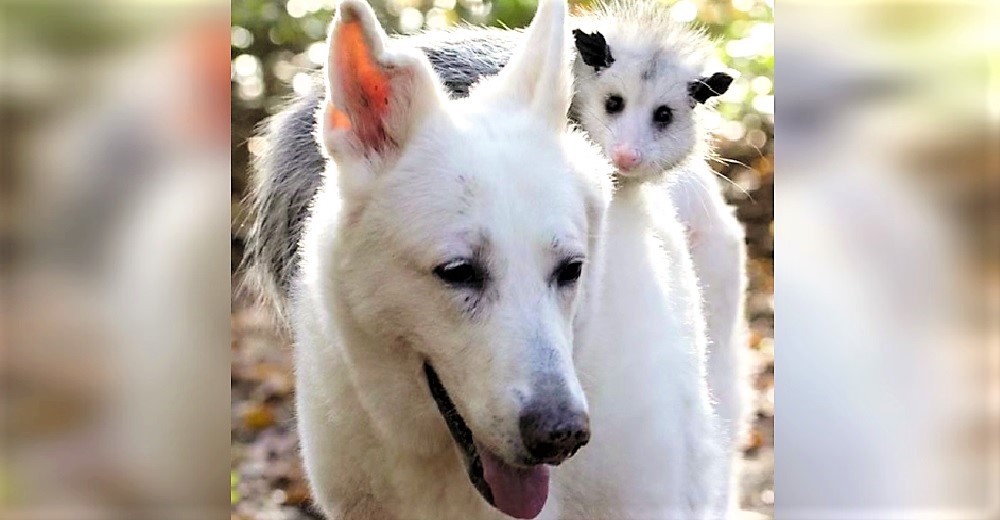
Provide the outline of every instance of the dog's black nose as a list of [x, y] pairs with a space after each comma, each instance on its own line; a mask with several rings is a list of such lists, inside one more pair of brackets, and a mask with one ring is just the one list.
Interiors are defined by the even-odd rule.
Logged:
[[558, 464], [571, 456], [590, 440], [589, 416], [586, 412], [568, 410], [565, 405], [557, 407], [547, 406], [530, 406], [522, 412], [519, 422], [520, 432], [525, 448], [536, 463]]

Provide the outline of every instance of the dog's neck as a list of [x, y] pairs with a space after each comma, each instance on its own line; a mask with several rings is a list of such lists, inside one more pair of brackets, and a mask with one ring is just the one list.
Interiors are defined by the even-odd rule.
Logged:
[[[374, 481], [391, 487], [389, 494], [405, 501], [382, 506], [401, 514], [411, 514], [415, 511], [439, 511], [441, 506], [436, 497], [443, 497], [458, 511], [467, 511], [471, 508], [481, 508], [486, 515], [493, 512], [469, 482], [461, 456], [431, 395], [423, 369], [423, 357], [402, 340], [385, 340], [366, 333], [350, 319], [340, 324], [343, 354], [348, 365], [353, 391], [367, 416], [377, 448], [368, 459], [372, 465], [366, 470], [377, 476]], [[408, 489], [420, 489], [421, 493], [414, 495], [399, 492]], [[426, 481], [427, 474], [437, 475], [433, 481]]]
[[[354, 392], [366, 411], [380, 441], [395, 451], [412, 451], [415, 456], [439, 456], [443, 453], [455, 456], [456, 463], [460, 463], [454, 444], [430, 394], [423, 370], [423, 357], [401, 338], [391, 339], [381, 338], [366, 332], [352, 319], [349, 312], [338, 312], [338, 328], [342, 334], [341, 345], [348, 367]], [[337, 307], [343, 309], [344, 303], [340, 302]]]

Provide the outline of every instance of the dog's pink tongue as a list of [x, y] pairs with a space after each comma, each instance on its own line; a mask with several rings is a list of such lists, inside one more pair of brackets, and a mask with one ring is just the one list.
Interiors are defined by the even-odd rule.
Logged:
[[508, 465], [487, 450], [480, 448], [479, 452], [483, 467], [483, 475], [493, 495], [495, 506], [504, 513], [517, 519], [533, 519], [539, 514], [547, 499], [549, 486], [549, 468], [545, 465], [539, 465], [526, 468], [519, 468]]

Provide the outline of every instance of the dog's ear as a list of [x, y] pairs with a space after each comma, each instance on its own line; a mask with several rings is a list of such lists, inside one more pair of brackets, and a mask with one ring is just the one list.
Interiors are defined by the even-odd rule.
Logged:
[[485, 91], [497, 103], [513, 101], [523, 105], [542, 117], [555, 129], [560, 131], [566, 127], [569, 107], [572, 97], [573, 83], [568, 38], [565, 22], [568, 8], [565, 0], [540, 0], [536, 14], [526, 31], [525, 38], [508, 63], [494, 80], [483, 85], [479, 92]]
[[329, 34], [329, 55], [326, 67], [327, 98], [321, 121], [323, 143], [332, 157], [362, 159], [385, 158], [399, 152], [406, 143], [412, 131], [427, 114], [441, 106], [443, 95], [438, 79], [423, 54], [403, 49], [387, 49], [389, 41], [370, 6], [361, 0], [343, 0], [339, 6]]
[[725, 73], [717, 72], [708, 77], [703, 77], [688, 84], [688, 92], [691, 99], [692, 108], [695, 104], [702, 104], [712, 97], [722, 95], [727, 91], [734, 78]]
[[593, 68], [595, 72], [599, 72], [604, 68], [610, 67], [615, 60], [612, 55], [610, 47], [607, 43], [605, 37], [601, 32], [597, 31], [588, 34], [579, 29], [574, 29], [573, 34], [576, 48], [583, 63]]

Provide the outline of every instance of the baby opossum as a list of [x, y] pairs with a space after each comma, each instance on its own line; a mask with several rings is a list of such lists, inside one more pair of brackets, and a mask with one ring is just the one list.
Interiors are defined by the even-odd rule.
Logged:
[[721, 491], [722, 507], [733, 508], [738, 474], [731, 465], [737, 462], [738, 442], [743, 427], [747, 381], [743, 373], [745, 322], [743, 307], [746, 282], [744, 231], [722, 194], [714, 173], [706, 161], [711, 151], [707, 141], [707, 133], [699, 128], [699, 105], [727, 91], [733, 79], [723, 72], [701, 75], [712, 47], [703, 33], [670, 20], [667, 8], [655, 1], [620, 2], [609, 3], [588, 17], [578, 18], [574, 35], [578, 55], [574, 63], [576, 93], [571, 110], [573, 116], [616, 166], [618, 183], [629, 184], [661, 181], [674, 208], [660, 208], [664, 211], [674, 211], [688, 232], [688, 246], [704, 304], [708, 341], [708, 384], [723, 428], [724, 440], [731, 457], [723, 471], [729, 480]]
[[660, 178], [664, 172], [676, 167], [689, 158], [703, 162], [707, 151], [702, 145], [705, 135], [697, 129], [696, 108], [712, 97], [726, 92], [733, 78], [719, 71], [705, 78], [700, 75], [711, 48], [707, 39], [702, 33], [670, 20], [667, 11], [658, 3], [640, 2], [610, 4], [591, 16], [576, 19], [577, 27], [573, 32], [578, 52], [574, 65], [576, 92], [572, 109], [574, 117], [612, 160], [622, 178], [637, 179]]
[[[701, 75], [712, 44], [703, 33], [670, 19], [668, 8], [657, 2], [643, 0], [632, 2], [614, 1], [585, 16], [571, 19], [577, 54], [574, 65], [576, 92], [570, 114], [615, 163], [619, 183], [661, 182], [689, 234], [689, 245], [705, 307], [709, 338], [708, 380], [732, 452], [743, 421], [743, 382], [739, 359], [743, 349], [743, 299], [745, 280], [743, 230], [723, 198], [714, 174], [705, 160], [710, 152], [705, 134], [698, 126], [699, 106], [727, 91], [733, 79], [723, 72]], [[298, 243], [310, 203], [323, 175], [325, 160], [315, 139], [316, 118], [323, 96], [320, 80], [310, 94], [297, 99], [271, 120], [263, 134], [263, 150], [254, 163], [256, 184], [253, 201], [258, 218], [252, 227], [248, 262], [256, 267], [258, 282], [278, 302], [286, 297], [295, 274]], [[453, 96], [464, 97], [480, 78], [498, 74], [521, 37], [521, 31], [467, 27], [403, 37], [399, 40], [422, 49]]]

